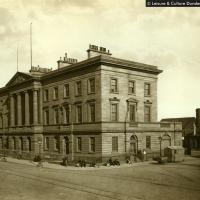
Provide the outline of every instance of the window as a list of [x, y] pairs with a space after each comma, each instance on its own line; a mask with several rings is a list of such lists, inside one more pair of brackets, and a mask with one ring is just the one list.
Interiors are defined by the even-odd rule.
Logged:
[[28, 150], [31, 151], [32, 150], [31, 145], [31, 138], [29, 137], [27, 138], [28, 144]]
[[77, 105], [76, 108], [76, 122], [78, 123], [82, 123], [82, 105]]
[[114, 152], [118, 152], [118, 138], [119, 137], [115, 136], [113, 137], [112, 138], [112, 151]]
[[151, 146], [151, 136], [146, 136], [146, 148], [149, 148], [150, 150]]
[[49, 99], [49, 93], [48, 89], [45, 89], [44, 92], [44, 101], [48, 101]]
[[136, 106], [134, 105], [130, 105], [129, 107], [130, 121], [131, 122], [135, 122], [136, 120]]
[[150, 122], [151, 120], [151, 110], [150, 106], [144, 106], [144, 122]]
[[64, 98], [69, 97], [69, 84], [65, 84], [64, 87]]
[[64, 118], [65, 116], [64, 120], [65, 118], [64, 123], [65, 123], [69, 124], [70, 118], [70, 111], [69, 106], [67, 106], [63, 109], [65, 109], [65, 113], [64, 113], [65, 115]]
[[44, 147], [45, 145], [45, 150], [48, 150], [49, 148], [49, 137], [45, 137], [44, 144], [45, 142]]
[[77, 139], [77, 150], [78, 152], [82, 151], [82, 139], [83, 138], [79, 137]]
[[90, 137], [90, 152], [95, 152], [95, 137]]
[[49, 110], [44, 110], [44, 121], [45, 125], [48, 125], [49, 123]]
[[128, 92], [130, 94], [134, 94], [135, 92], [135, 82], [133, 81], [129, 81], [129, 85]]
[[117, 81], [117, 79], [113, 79], [112, 77], [111, 82], [111, 93], [113, 93], [118, 92]]
[[54, 124], [58, 124], [59, 122], [59, 111], [57, 107], [55, 108], [54, 109]]
[[89, 122], [95, 122], [95, 103], [90, 103], [89, 106]]
[[150, 91], [151, 89], [151, 85], [149, 83], [145, 83], [144, 86], [144, 96], [150, 96], [151, 95], [151, 91]]
[[56, 136], [54, 138], [54, 148], [56, 151], [59, 150], [59, 138], [60, 137]]
[[9, 137], [6, 138], [5, 149], [9, 149]]
[[58, 99], [58, 87], [54, 87], [53, 90], [53, 98], [54, 100]]
[[4, 138], [0, 137], [0, 149], [3, 149], [3, 139]]
[[111, 121], [117, 121], [118, 119], [118, 104], [111, 104]]
[[91, 78], [90, 80], [89, 78], [89, 84], [88, 91], [89, 95], [91, 93], [95, 93], [95, 78]]
[[82, 90], [81, 81], [77, 81], [76, 84], [76, 96], [80, 96], [82, 94]]
[[23, 138], [21, 137], [19, 138], [20, 142], [20, 147], [22, 151], [24, 150], [23, 147]]

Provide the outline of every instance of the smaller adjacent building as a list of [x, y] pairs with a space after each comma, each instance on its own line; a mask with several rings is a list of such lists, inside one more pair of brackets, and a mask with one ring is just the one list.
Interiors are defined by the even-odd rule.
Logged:
[[181, 122], [182, 124], [183, 142], [183, 146], [185, 149], [185, 153], [189, 155], [200, 155], [200, 108], [197, 108], [196, 111], [196, 117], [192, 117], [174, 118], [166, 118], [161, 120], [161, 122]]

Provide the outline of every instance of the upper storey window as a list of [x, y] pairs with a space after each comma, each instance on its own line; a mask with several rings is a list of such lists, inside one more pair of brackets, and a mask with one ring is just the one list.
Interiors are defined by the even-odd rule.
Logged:
[[81, 96], [82, 92], [82, 86], [81, 81], [77, 81], [76, 84], [76, 96]]
[[49, 91], [50, 90], [46, 89], [44, 91], [44, 101], [48, 101], [49, 99]]
[[135, 92], [135, 82], [133, 81], [129, 81], [128, 92], [130, 94], [134, 94]]
[[110, 89], [111, 87], [111, 93], [114, 93], [118, 92], [118, 86], [117, 79], [115, 78], [111, 78], [111, 84]]
[[65, 84], [64, 87], [64, 98], [69, 97], [69, 84]]
[[91, 93], [95, 93], [95, 78], [91, 78], [90, 80], [89, 78], [88, 87], [88, 93], [90, 94]]
[[58, 99], [58, 87], [54, 87], [53, 90], [53, 97], [54, 101], [56, 99]]
[[151, 94], [151, 87], [150, 83], [145, 83], [144, 86], [144, 96], [150, 96]]

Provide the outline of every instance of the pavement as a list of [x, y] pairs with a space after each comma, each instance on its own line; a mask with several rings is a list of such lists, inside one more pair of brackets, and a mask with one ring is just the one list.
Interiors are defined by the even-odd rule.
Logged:
[[[108, 166], [98, 165], [95, 167], [85, 167], [67, 166], [63, 166], [59, 164], [49, 163], [45, 161], [44, 161], [41, 163], [35, 162], [31, 160], [15, 159], [17, 158], [6, 157], [6, 162], [15, 163], [24, 165], [28, 165], [38, 167], [53, 169], [70, 170], [98, 170], [105, 169], [122, 168], [126, 168], [134, 166], [148, 165], [150, 163], [157, 163], [153, 161], [147, 161], [134, 163], [130, 164], [124, 163], [120, 164], [120, 166]], [[2, 157], [1, 160], [1, 161], [5, 161]]]

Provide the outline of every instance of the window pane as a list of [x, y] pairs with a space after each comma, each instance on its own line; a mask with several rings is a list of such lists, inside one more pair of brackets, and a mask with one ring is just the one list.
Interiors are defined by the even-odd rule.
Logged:
[[79, 82], [76, 82], [76, 95], [81, 95], [82, 91], [81, 85], [81, 81], [77, 81]]
[[112, 137], [112, 151], [118, 151], [118, 138], [119, 137], [116, 136]]
[[131, 122], [135, 122], [136, 121], [135, 116], [136, 115], [135, 110], [136, 110], [135, 105], [130, 105], [129, 109], [131, 110], [129, 110], [130, 114], [130, 120]]
[[150, 106], [145, 106], [144, 109], [144, 122], [150, 122], [151, 120], [150, 111], [151, 113]]
[[64, 85], [64, 97], [69, 97], [69, 84], [65, 84], [67, 85]]
[[89, 93], [94, 93], [95, 91], [95, 79], [93, 78], [94, 79], [90, 79], [89, 82]]
[[95, 139], [96, 138], [92, 137], [90, 139], [90, 150], [91, 152], [95, 152]]
[[146, 136], [146, 148], [151, 148], [151, 136]]
[[82, 149], [82, 142], [81, 137], [78, 137], [77, 140], [77, 151], [81, 151]]
[[82, 105], [77, 105], [77, 122], [80, 123], [82, 122]]
[[117, 104], [111, 104], [111, 121], [117, 121]]
[[135, 93], [135, 85], [134, 81], [129, 81], [129, 93]]
[[56, 86], [54, 89], [54, 99], [58, 99], [58, 88]]
[[144, 88], [144, 94], [145, 96], [149, 96], [150, 94], [150, 84], [149, 83], [145, 83]]
[[117, 79], [111, 79], [111, 92], [117, 92]]
[[90, 114], [89, 112], [90, 116], [90, 122], [95, 122], [95, 104], [93, 103], [94, 104], [89, 104]]

